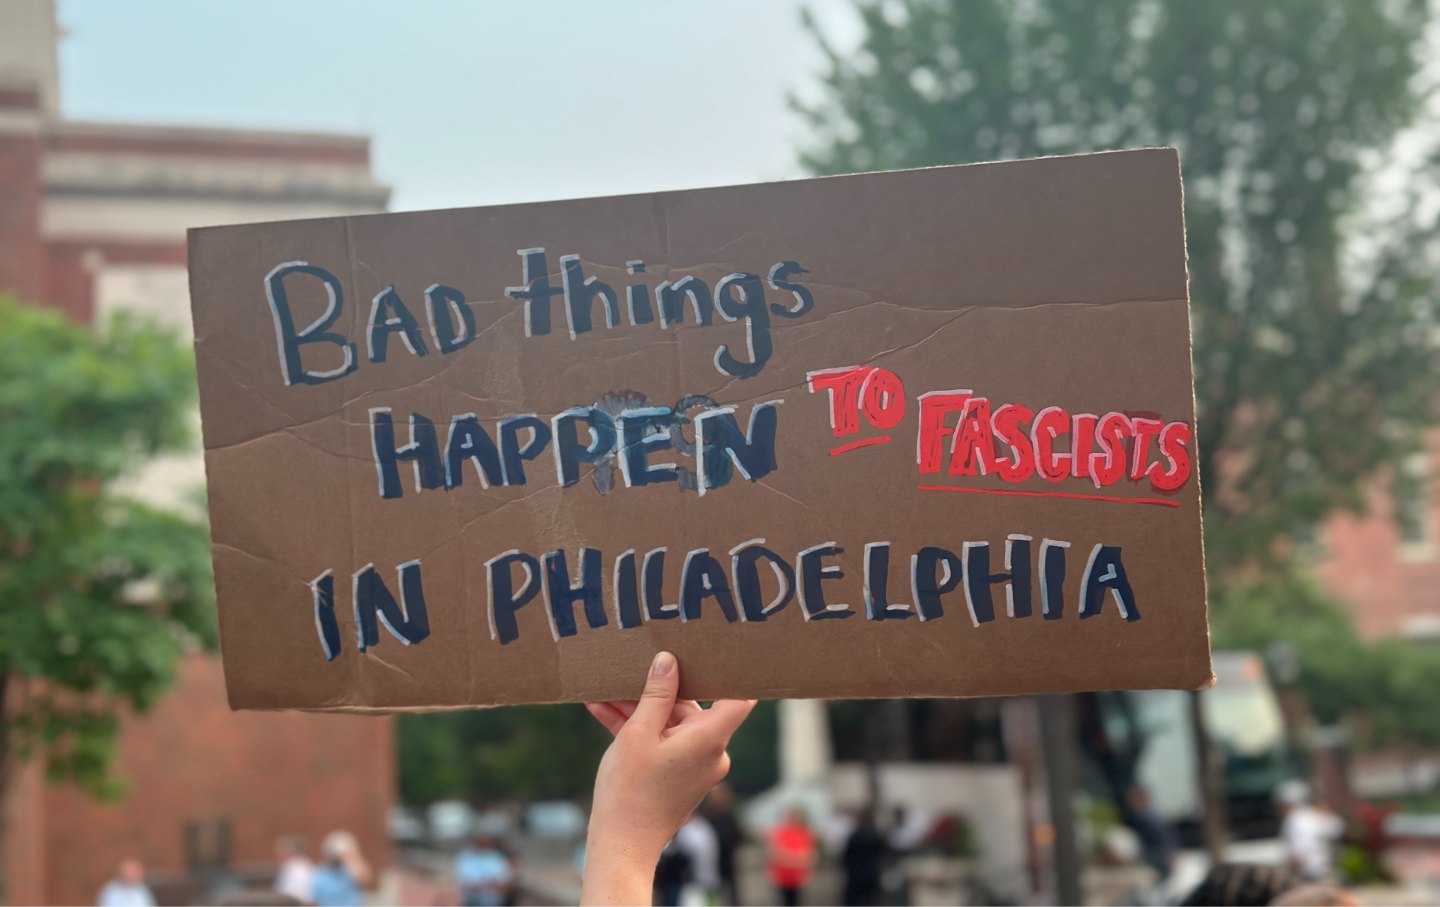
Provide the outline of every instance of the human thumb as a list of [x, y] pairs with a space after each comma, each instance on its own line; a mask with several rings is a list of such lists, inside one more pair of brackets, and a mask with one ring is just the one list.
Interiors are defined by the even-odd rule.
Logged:
[[656, 655], [651, 665], [645, 688], [627, 725], [637, 727], [644, 732], [658, 736], [666, 727], [677, 697], [679, 686], [679, 676], [678, 663], [674, 655], [665, 650]]

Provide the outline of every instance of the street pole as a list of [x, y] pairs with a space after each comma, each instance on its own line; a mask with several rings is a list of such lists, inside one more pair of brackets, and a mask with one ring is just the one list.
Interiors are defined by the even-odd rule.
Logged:
[[1201, 693], [1191, 691], [1188, 695], [1190, 721], [1196, 754], [1197, 781], [1202, 803], [1202, 833], [1205, 850], [1213, 865], [1223, 863], [1228, 836], [1228, 813], [1222, 766], [1210, 738]]
[[1055, 899], [1059, 905], [1076, 905], [1083, 904], [1074, 809], [1074, 799], [1078, 780], [1077, 747], [1073, 695], [1049, 695], [1034, 698], [1037, 704], [1049, 802], [1050, 821], [1053, 828], [1052, 856], [1055, 878]]

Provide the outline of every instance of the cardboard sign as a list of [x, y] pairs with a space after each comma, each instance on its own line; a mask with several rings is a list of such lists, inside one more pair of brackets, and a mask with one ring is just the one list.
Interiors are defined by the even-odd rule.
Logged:
[[223, 650], [232, 705], [245, 708], [396, 709], [634, 697], [657, 649], [678, 653], [689, 698], [970, 696], [1125, 688], [1198, 688], [1210, 682], [1180, 179], [1174, 150], [1149, 150], [564, 202], [249, 225], [191, 231], [190, 267]]

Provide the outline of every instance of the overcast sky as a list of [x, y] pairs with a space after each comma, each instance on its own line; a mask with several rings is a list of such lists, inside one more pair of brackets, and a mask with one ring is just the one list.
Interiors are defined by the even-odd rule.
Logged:
[[[393, 188], [395, 210], [475, 205], [725, 184], [799, 176], [794, 153], [802, 129], [785, 104], [787, 92], [811, 85], [821, 62], [799, 19], [805, 0], [727, 0], [723, 2], [540, 0], [414, 0], [405, 4], [380, 0], [248, 0], [242, 3], [193, 3], [180, 0], [60, 0], [62, 107], [70, 119], [357, 132], [372, 135], [376, 174]], [[839, 0], [810, 0], [825, 16], [827, 28], [841, 34], [853, 19]]]

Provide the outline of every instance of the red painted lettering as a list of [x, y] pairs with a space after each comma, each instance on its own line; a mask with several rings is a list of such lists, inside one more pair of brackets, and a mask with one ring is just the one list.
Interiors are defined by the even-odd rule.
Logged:
[[1110, 412], [1099, 419], [1095, 434], [1103, 453], [1097, 452], [1091, 458], [1092, 480], [1097, 488], [1109, 486], [1116, 483], [1125, 475], [1127, 462], [1126, 443], [1131, 433], [1130, 419], [1122, 413]]
[[931, 391], [918, 397], [920, 408], [920, 423], [917, 438], [917, 462], [921, 474], [939, 472], [946, 446], [945, 442], [953, 430], [945, 425], [946, 417], [952, 413], [962, 412], [971, 395], [970, 390]]
[[874, 367], [856, 366], [829, 369], [808, 373], [807, 378], [808, 386], [811, 393], [824, 390], [829, 392], [829, 417], [833, 435], [838, 438], [856, 432], [858, 428], [859, 396], [860, 390]]
[[1072, 418], [1073, 443], [1072, 448], [1072, 476], [1076, 478], [1091, 478], [1091, 461], [1094, 444], [1097, 415], [1090, 413], [1075, 413]]
[[991, 413], [988, 398], [974, 396], [965, 406], [953, 438], [949, 468], [949, 474], [970, 476], [990, 474], [994, 467], [994, 443], [990, 425]]
[[1145, 478], [1149, 470], [1151, 440], [1159, 435], [1163, 427], [1164, 423], [1158, 419], [1135, 417], [1132, 420], [1134, 439], [1132, 461], [1129, 477], [1136, 482]]
[[1160, 454], [1169, 462], [1168, 468], [1163, 468], [1159, 462], [1152, 465], [1149, 475], [1152, 486], [1158, 491], [1173, 491], [1183, 486], [1190, 476], [1192, 469], [1192, 456], [1185, 446], [1191, 438], [1192, 432], [1190, 425], [1184, 422], [1171, 422], [1164, 427], [1159, 437]]
[[995, 466], [997, 474], [1006, 482], [1017, 483], [1027, 480], [1034, 472], [1034, 453], [1028, 431], [1024, 427], [1035, 415], [1028, 407], [1018, 404], [1004, 404], [994, 410], [991, 422], [993, 437], [1010, 447], [1010, 456], [996, 459]]
[[880, 429], [891, 429], [901, 421], [906, 407], [903, 382], [895, 373], [883, 368], [873, 368], [862, 385], [859, 396], [861, 411], [872, 425]]
[[1057, 482], [1069, 477], [1071, 454], [1054, 452], [1054, 442], [1062, 434], [1068, 433], [1070, 429], [1070, 416], [1062, 407], [1052, 406], [1041, 410], [1034, 419], [1031, 432], [1037, 470], [1046, 481]]

